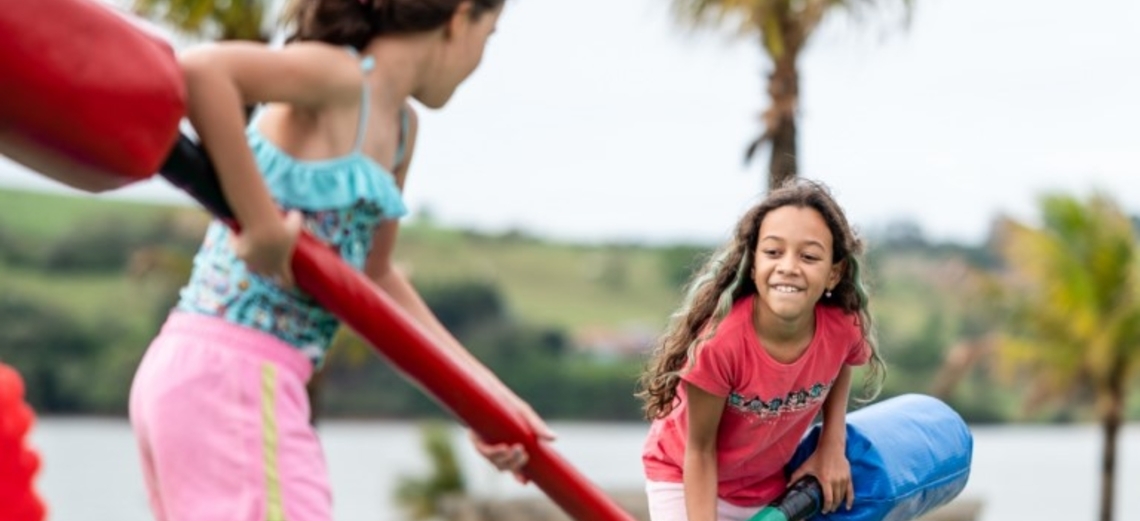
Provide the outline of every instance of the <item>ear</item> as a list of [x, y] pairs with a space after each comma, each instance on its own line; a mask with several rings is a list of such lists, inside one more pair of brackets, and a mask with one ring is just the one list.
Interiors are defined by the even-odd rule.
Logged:
[[444, 34], [445, 38], [457, 37], [463, 34], [471, 24], [473, 20], [472, 16], [474, 5], [470, 0], [466, 0], [459, 3], [450, 19], [444, 27]]
[[826, 287], [829, 291], [834, 289], [838, 285], [847, 269], [847, 260], [845, 259], [833, 264], [830, 270]]

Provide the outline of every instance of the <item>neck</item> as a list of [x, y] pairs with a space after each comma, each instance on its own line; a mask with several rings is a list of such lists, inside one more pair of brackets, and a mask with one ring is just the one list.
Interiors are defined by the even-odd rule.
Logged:
[[814, 335], [815, 323], [814, 312], [790, 319], [780, 317], [770, 311], [757, 299], [753, 314], [753, 322], [758, 337], [763, 345], [773, 349], [806, 347]]
[[362, 56], [371, 56], [376, 63], [367, 77], [373, 100], [385, 108], [394, 111], [402, 107], [406, 100], [414, 94], [431, 67], [432, 57], [431, 33], [426, 34], [414, 34], [377, 38], [362, 50]]

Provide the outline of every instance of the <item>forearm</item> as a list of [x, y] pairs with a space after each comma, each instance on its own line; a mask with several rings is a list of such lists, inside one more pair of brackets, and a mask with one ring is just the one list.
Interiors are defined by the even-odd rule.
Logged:
[[450, 352], [473, 372], [491, 390], [502, 399], [519, 400], [516, 394], [512, 391], [480, 361], [471, 354], [440, 322], [405, 276], [396, 269], [390, 269], [376, 279], [377, 285], [416, 321], [439, 344]]
[[715, 453], [699, 450], [686, 450], [683, 475], [684, 495], [688, 521], [717, 521], [717, 465]]
[[183, 59], [187, 90], [188, 117], [217, 168], [222, 191], [238, 222], [246, 229], [259, 228], [280, 219], [280, 213], [262, 178], [245, 136], [241, 94], [233, 81], [220, 71], [206, 64], [204, 58], [192, 55]]
[[846, 416], [851, 376], [851, 370], [849, 366], [844, 366], [837, 377], [833, 386], [825, 400], [822, 407], [823, 418], [821, 435], [819, 442], [820, 446], [836, 447], [841, 450], [845, 449], [846, 441]]

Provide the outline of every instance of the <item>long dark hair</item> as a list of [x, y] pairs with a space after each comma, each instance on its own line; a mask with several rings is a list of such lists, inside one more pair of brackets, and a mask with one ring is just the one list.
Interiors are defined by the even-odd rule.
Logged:
[[293, 28], [286, 41], [319, 41], [335, 45], [346, 45], [362, 50], [375, 36], [413, 33], [433, 30], [447, 23], [464, 1], [472, 4], [472, 16], [477, 17], [504, 4], [505, 0], [294, 0], [286, 14], [286, 21]]
[[814, 209], [823, 217], [833, 238], [833, 263], [845, 262], [840, 280], [828, 296], [821, 297], [820, 305], [837, 307], [850, 314], [856, 314], [865, 341], [871, 350], [870, 370], [865, 383], [866, 400], [872, 400], [877, 393], [885, 376], [885, 364], [877, 348], [867, 291], [861, 277], [859, 257], [863, 251], [863, 245], [850, 226], [843, 212], [826, 187], [819, 183], [794, 178], [783, 186], [770, 192], [766, 198], [743, 215], [737, 224], [733, 238], [710, 257], [688, 284], [685, 298], [650, 357], [647, 367], [640, 380], [637, 396], [643, 400], [645, 417], [651, 420], [668, 415], [674, 407], [682, 371], [693, 356], [698, 345], [713, 334], [717, 325], [728, 315], [734, 303], [743, 296], [758, 292], [755, 283], [749, 275], [752, 271], [761, 223], [770, 211], [786, 206]]

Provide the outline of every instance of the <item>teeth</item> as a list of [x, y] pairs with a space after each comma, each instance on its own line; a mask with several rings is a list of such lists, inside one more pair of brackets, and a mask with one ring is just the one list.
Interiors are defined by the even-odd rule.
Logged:
[[799, 289], [793, 286], [781, 285], [772, 286], [772, 289], [778, 292], [789, 293], [794, 293], [800, 291]]

